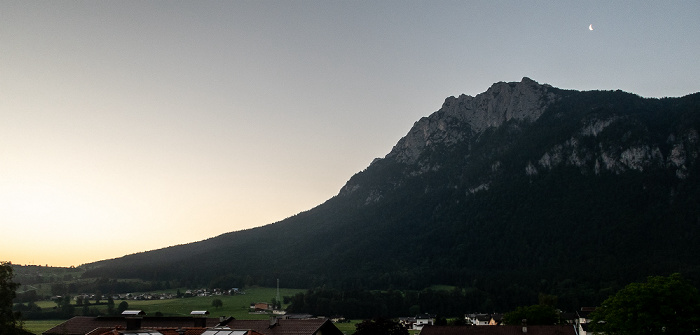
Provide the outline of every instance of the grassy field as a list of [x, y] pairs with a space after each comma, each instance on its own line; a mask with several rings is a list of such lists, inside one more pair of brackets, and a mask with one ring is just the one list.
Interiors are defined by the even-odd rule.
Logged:
[[65, 320], [30, 320], [28, 321], [24, 321], [23, 325], [24, 329], [34, 334], [41, 334], [45, 331], [63, 322]]
[[[335, 326], [344, 334], [349, 335], [355, 333], [356, 329], [356, 324], [357, 324], [363, 321], [364, 320], [350, 320], [350, 322], [342, 323], [336, 323]], [[409, 334], [412, 335], [416, 335], [420, 333], [420, 331], [416, 330], [409, 330]]]
[[[249, 314], [250, 303], [263, 302], [271, 302], [276, 295], [276, 288], [264, 288], [254, 287], [244, 290], [245, 294], [228, 296], [193, 297], [189, 298], [158, 300], [127, 300], [130, 309], [144, 310], [147, 316], [154, 316], [158, 311], [166, 316], [189, 316], [192, 310], [206, 310], [210, 312], [210, 317], [227, 316], [232, 316], [238, 319], [268, 319], [269, 315], [259, 314]], [[38, 334], [64, 321], [62, 320], [29, 320], [24, 322], [24, 327], [31, 332]], [[297, 293], [306, 291], [302, 289], [286, 289], [280, 288], [280, 297], [291, 296]], [[50, 309], [56, 306], [55, 302], [49, 301], [41, 301], [36, 303], [43, 309]], [[223, 302], [223, 306], [219, 308], [212, 307], [213, 299], [219, 299]], [[106, 306], [102, 305], [91, 306], [91, 308], [98, 308], [101, 312], [106, 313]], [[119, 305], [121, 301], [116, 299], [115, 307]], [[78, 312], [83, 307], [75, 307]]]
[[[260, 302], [270, 302], [276, 295], [276, 288], [261, 288], [255, 287], [244, 290], [246, 294], [230, 296], [197, 297], [176, 299], [140, 301], [136, 300], [127, 300], [130, 309], [136, 309], [143, 310], [147, 316], [154, 316], [158, 311], [166, 316], [189, 316], [192, 310], [206, 310], [210, 312], [210, 317], [231, 316], [241, 320], [249, 319], [268, 319], [269, 315], [259, 314], [249, 314], [249, 307], [251, 303]], [[29, 320], [24, 322], [24, 328], [35, 334], [39, 334], [63, 322], [65, 320]], [[353, 320], [347, 323], [340, 323], [335, 325], [345, 334], [353, 334], [356, 330], [355, 325], [363, 320]], [[294, 294], [306, 291], [302, 289], [284, 289], [280, 288], [280, 297], [295, 295]], [[43, 309], [50, 309], [56, 306], [55, 302], [49, 301], [36, 302]], [[217, 309], [212, 307], [212, 302], [215, 298], [222, 300], [223, 306]], [[101, 305], [90, 307], [97, 308], [106, 313], [106, 306]], [[115, 300], [115, 306], [119, 305], [120, 300]], [[410, 335], [415, 335], [417, 331], [410, 331]], [[75, 307], [79, 311], [82, 307]]]
[[335, 324], [338, 329], [345, 334], [353, 334], [356, 330], [356, 329], [355, 325], [363, 320], [350, 320], [350, 322], [342, 323], [337, 323]]

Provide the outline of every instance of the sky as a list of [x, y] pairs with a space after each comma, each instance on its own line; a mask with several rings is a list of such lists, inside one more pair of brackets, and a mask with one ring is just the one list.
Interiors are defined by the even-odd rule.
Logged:
[[374, 158], [384, 157], [417, 120], [438, 110], [446, 97], [481, 93], [497, 81], [520, 81], [523, 76], [561, 88], [581, 90], [621, 90], [647, 97], [676, 97], [700, 91], [700, 1], [342, 1], [330, 0], [224, 1], [0, 1], [0, 260], [21, 264], [71, 266], [205, 239], [225, 233], [266, 225], [310, 209], [335, 195], [352, 175], [366, 168]]

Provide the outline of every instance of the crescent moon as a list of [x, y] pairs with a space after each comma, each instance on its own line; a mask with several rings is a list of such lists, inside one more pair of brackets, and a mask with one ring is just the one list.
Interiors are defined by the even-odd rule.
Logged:
[[591, 30], [592, 32], [593, 28], [591, 23], [589, 26], [589, 30]]

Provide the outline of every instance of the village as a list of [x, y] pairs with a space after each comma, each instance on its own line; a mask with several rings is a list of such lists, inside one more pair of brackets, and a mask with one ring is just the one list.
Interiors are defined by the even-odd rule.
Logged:
[[[98, 298], [94, 293], [81, 293], [72, 298], [77, 302], [83, 301], [107, 299], [111, 298], [113, 300], [162, 300], [179, 298], [198, 297], [204, 297], [230, 295], [245, 294], [245, 292], [236, 288], [226, 290], [217, 288], [218, 289], [209, 289], [203, 288], [201, 289], [197, 289], [187, 290], [183, 293], [179, 291], [176, 293], [169, 293], [165, 292], [159, 293], [132, 293], [114, 294], [103, 296]], [[50, 299], [53, 300], [60, 299], [62, 296], [54, 296]]]
[[[118, 316], [76, 316], [44, 332], [43, 335], [228, 335], [349, 335], [335, 325], [349, 321], [339, 316], [332, 317], [314, 316], [307, 314], [288, 314], [281, 310], [274, 309], [274, 305], [264, 302], [250, 304], [250, 313], [270, 315], [268, 320], [239, 320], [233, 317], [209, 317], [210, 312], [205, 310], [192, 311], [189, 317], [148, 316], [141, 310], [125, 310]], [[590, 314], [596, 308], [582, 308], [577, 313], [562, 314], [561, 325], [528, 325], [526, 319], [519, 325], [503, 325], [503, 314], [466, 314], [458, 326], [437, 325], [436, 315], [422, 314], [411, 317], [402, 317], [392, 320], [416, 335], [492, 334], [499, 335], [526, 334], [533, 335], [583, 335], [594, 334], [589, 330]]]

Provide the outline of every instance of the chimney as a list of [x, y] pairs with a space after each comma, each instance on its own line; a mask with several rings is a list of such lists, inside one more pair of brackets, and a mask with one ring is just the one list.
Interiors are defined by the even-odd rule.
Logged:
[[125, 316], [126, 324], [126, 330], [137, 330], [141, 328], [141, 322], [143, 318], [142, 317], [146, 313], [141, 310], [126, 310], [121, 313]]
[[526, 319], [522, 319], [522, 331], [524, 334], [527, 333], [527, 321]]
[[223, 327], [229, 325], [227, 324], [234, 320], [235, 320], [235, 318], [231, 316], [232, 317], [221, 316], [219, 319], [219, 323], [214, 327]]
[[279, 325], [279, 321], [277, 317], [275, 316], [271, 316], [270, 319], [269, 327], [268, 328], [270, 329], [274, 327]]
[[193, 311], [189, 314], [193, 316], [194, 326], [194, 327], [205, 328], [206, 328], [206, 323], [207, 319], [206, 316], [210, 313], [207, 311]]

